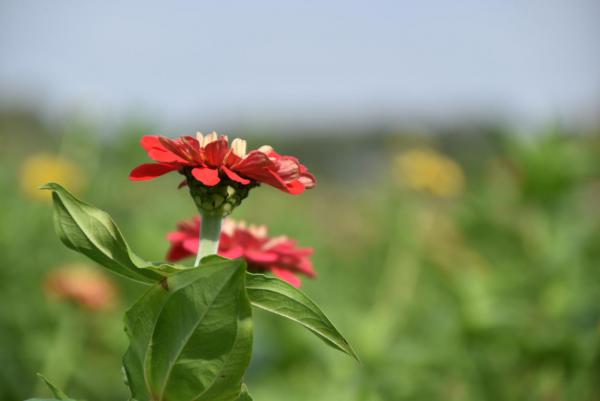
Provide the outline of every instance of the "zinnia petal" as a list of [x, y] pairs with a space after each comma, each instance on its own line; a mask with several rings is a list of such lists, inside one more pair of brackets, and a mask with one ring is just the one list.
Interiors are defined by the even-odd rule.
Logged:
[[190, 255], [194, 255], [198, 252], [199, 242], [199, 236], [195, 236], [192, 238], [188, 238], [183, 241], [182, 246]]
[[131, 171], [129, 178], [134, 181], [141, 181], [150, 180], [170, 172], [173, 171], [178, 170], [178, 167], [176, 166], [165, 164], [142, 164]]
[[173, 242], [182, 242], [187, 238], [188, 234], [188, 233], [181, 231], [172, 231], [174, 232], [169, 232], [166, 237], [168, 241]]
[[200, 167], [194, 168], [191, 172], [194, 177], [199, 181], [205, 185], [209, 186], [213, 186], [219, 183], [220, 181], [218, 170], [204, 167]]
[[267, 155], [262, 152], [254, 150], [248, 153], [240, 162], [233, 166], [233, 169], [239, 173], [242, 173], [243, 175], [250, 176], [250, 174], [259, 174], [263, 172], [268, 168], [273, 166], [272, 162]]
[[230, 179], [239, 183], [243, 185], [246, 185], [250, 183], [250, 180], [244, 178], [240, 176], [236, 173], [230, 169], [224, 166], [223, 165], [222, 170]]
[[286, 192], [287, 192], [293, 195], [297, 195], [302, 193], [304, 192], [306, 188], [300, 180], [299, 179], [289, 183], [286, 183]]
[[183, 247], [181, 243], [177, 243], [177, 244], [172, 245], [167, 254], [166, 259], [171, 262], [175, 262], [193, 255], [194, 254], [191, 254]]
[[218, 254], [222, 256], [230, 259], [234, 259], [239, 258], [244, 256], [244, 248], [240, 246], [236, 246], [226, 247], [223, 249], [225, 247], [220, 246]]
[[295, 287], [300, 287], [301, 285], [301, 279], [293, 273], [291, 271], [273, 266], [270, 268], [274, 275], [275, 275], [294, 286]]
[[257, 263], [270, 263], [274, 262], [278, 259], [278, 255], [274, 252], [262, 251], [254, 249], [249, 249], [245, 251], [245, 256], [249, 261]]
[[301, 171], [300, 176], [298, 179], [304, 186], [305, 188], [310, 189], [316, 186], [316, 179], [314, 175], [308, 172], [308, 171], [304, 166], [300, 166], [302, 167], [300, 171]]
[[272, 171], [268, 171], [267, 175], [265, 175], [263, 182], [264, 182], [276, 188], [293, 195], [297, 195], [303, 193], [305, 189], [305, 187], [300, 180], [296, 180], [289, 182], [285, 182], [276, 172]]
[[206, 163], [210, 166], [216, 168], [221, 166], [225, 157], [229, 151], [229, 147], [227, 139], [224, 137], [222, 137], [217, 140], [212, 142], [205, 146], [204, 150]]
[[197, 164], [194, 158], [193, 149], [190, 149], [190, 145], [185, 142], [183, 138], [176, 139], [174, 140], [169, 138], [163, 137], [158, 137], [159, 140], [162, 147], [174, 157], [176, 157], [179, 163], [190, 166]]
[[144, 135], [146, 136], [143, 136], [140, 142], [142, 147], [148, 152], [154, 149], [162, 150], [166, 150], [162, 145], [160, 141], [159, 136], [148, 135]]
[[186, 163], [186, 160], [175, 153], [163, 144], [165, 140], [158, 136], [144, 136], [141, 140], [141, 146], [148, 152], [149, 157], [158, 162], [165, 163]]
[[[285, 192], [295, 195], [302, 193], [306, 188], [302, 181], [309, 179], [309, 172], [305, 171], [306, 179], [302, 179], [301, 175], [302, 167], [295, 158], [282, 156], [272, 151], [268, 154], [260, 150], [250, 152], [243, 160], [232, 167], [235, 171], [245, 176], [257, 181], [268, 184]], [[280, 174], [278, 168], [284, 175]]]
[[296, 264], [297, 269], [306, 275], [310, 277], [315, 277], [316, 275], [313, 264], [310, 259], [306, 258], [302, 258], [300, 262]]

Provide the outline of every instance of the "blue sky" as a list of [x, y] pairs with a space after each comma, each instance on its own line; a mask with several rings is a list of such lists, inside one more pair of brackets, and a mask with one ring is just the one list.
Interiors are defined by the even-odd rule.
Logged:
[[377, 118], [397, 119], [410, 118], [450, 119], [470, 113], [508, 116], [519, 122], [542, 122], [557, 118], [569, 120], [593, 116], [600, 108], [600, 2], [591, 0], [365, 1], [218, 1], [131, 1], [1, 0], [0, 5], [0, 98], [6, 102], [29, 98], [51, 114], [80, 108], [111, 118], [134, 112], [152, 116], [158, 121], [175, 126], [181, 122], [213, 126], [225, 122], [257, 122], [350, 123]]

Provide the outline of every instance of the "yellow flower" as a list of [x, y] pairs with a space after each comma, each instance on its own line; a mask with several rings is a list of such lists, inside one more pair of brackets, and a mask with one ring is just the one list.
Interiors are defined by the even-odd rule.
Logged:
[[394, 162], [395, 172], [398, 180], [412, 190], [428, 192], [436, 196], [445, 198], [454, 197], [462, 193], [465, 184], [465, 180], [463, 170], [456, 162], [449, 158], [432, 150], [422, 149], [414, 149], [397, 156]]
[[59, 156], [46, 153], [38, 153], [32, 155], [25, 159], [21, 167], [20, 174], [20, 186], [23, 193], [35, 200], [48, 200], [52, 191], [39, 191], [38, 186], [51, 181], [59, 182], [75, 193], [83, 189], [85, 178], [79, 166], [72, 162]]

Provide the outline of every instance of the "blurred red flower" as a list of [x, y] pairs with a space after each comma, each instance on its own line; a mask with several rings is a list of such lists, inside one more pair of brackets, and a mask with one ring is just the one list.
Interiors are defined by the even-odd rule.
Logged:
[[277, 154], [269, 145], [246, 153], [246, 141], [238, 138], [234, 139], [230, 145], [227, 136], [219, 136], [214, 132], [205, 136], [199, 133], [194, 137], [188, 135], [174, 140], [160, 136], [144, 136], [141, 141], [142, 146], [156, 163], [142, 164], [131, 171], [130, 179], [136, 181], [150, 180], [172, 171], [178, 171], [187, 177], [191, 174], [194, 179], [209, 187], [217, 185], [224, 179], [228, 179], [244, 186], [265, 183], [291, 194], [300, 194], [306, 189], [314, 187], [316, 179], [295, 157]]
[[[297, 274], [302, 274], [309, 277], [315, 277], [315, 272], [310, 257], [313, 252], [313, 248], [299, 248], [294, 240], [284, 236], [269, 238], [266, 226], [247, 225], [243, 222], [235, 222], [230, 219], [224, 219], [220, 240], [218, 254], [228, 258], [244, 258], [248, 264], [248, 270], [252, 272], [263, 272], [268, 271], [297, 287], [301, 286], [301, 281]], [[196, 254], [199, 244], [200, 218], [196, 217], [192, 220], [178, 223], [177, 230], [168, 234], [167, 238], [171, 244], [166, 258], [170, 261], [177, 261]]]
[[111, 307], [116, 297], [117, 291], [116, 286], [105, 275], [86, 265], [68, 265], [50, 272], [47, 276], [44, 285], [46, 291], [50, 296], [73, 301], [78, 304], [90, 310], [103, 310]]

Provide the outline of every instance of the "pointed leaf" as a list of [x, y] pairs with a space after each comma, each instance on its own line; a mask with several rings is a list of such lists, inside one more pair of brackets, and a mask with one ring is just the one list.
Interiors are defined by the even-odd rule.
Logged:
[[246, 282], [247, 293], [254, 306], [290, 319], [306, 327], [329, 345], [349, 355], [358, 361], [357, 356], [348, 342], [333, 325], [315, 303], [297, 288], [280, 279], [259, 274], [247, 273]]
[[238, 401], [253, 401], [253, 400], [247, 389], [246, 385], [244, 384], [242, 384], [242, 390], [237, 400]]
[[180, 269], [175, 265], [152, 263], [145, 261], [131, 251], [119, 229], [107, 213], [77, 199], [64, 188], [57, 183], [49, 183], [39, 188], [53, 190], [53, 195], [55, 228], [61, 240], [67, 247], [85, 255], [113, 272], [139, 282], [152, 283], [159, 281], [164, 276]]
[[130, 346], [124, 358], [124, 367], [132, 398], [138, 401], [236, 401], [241, 393], [242, 378], [250, 360], [252, 345], [252, 328], [250, 304], [245, 291], [245, 263], [240, 260], [229, 260], [218, 258], [202, 263], [200, 267], [175, 274], [149, 289], [126, 314], [126, 330], [130, 340]]
[[38, 399], [40, 398], [29, 399], [26, 401], [75, 401], [70, 398], [61, 390], [52, 383], [42, 374], [38, 373], [37, 376], [44, 381], [52, 393], [55, 398], [53, 399]]

